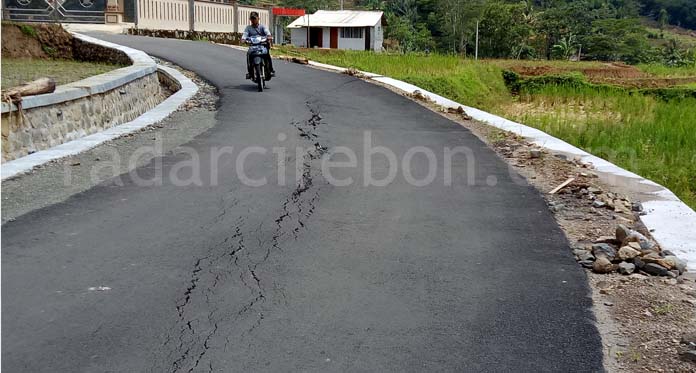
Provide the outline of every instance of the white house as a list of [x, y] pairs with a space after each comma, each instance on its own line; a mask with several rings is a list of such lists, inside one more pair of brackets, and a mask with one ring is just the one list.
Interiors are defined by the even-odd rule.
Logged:
[[320, 10], [313, 14], [302, 16], [291, 23], [288, 27], [291, 32], [291, 42], [294, 46], [303, 47], [360, 50], [368, 50], [383, 51], [383, 12], [377, 11], [358, 11], [352, 10], [332, 11]]

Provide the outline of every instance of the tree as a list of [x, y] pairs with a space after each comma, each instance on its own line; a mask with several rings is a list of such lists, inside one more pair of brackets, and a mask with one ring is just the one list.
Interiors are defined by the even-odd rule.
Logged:
[[416, 0], [389, 0], [386, 5], [389, 12], [395, 15], [406, 19], [401, 19], [401, 21], [405, 21], [411, 24], [411, 25], [415, 25], [418, 21], [418, 9]]
[[662, 8], [659, 13], [658, 20], [659, 25], [659, 29], [662, 31], [668, 23], [669, 17], [668, 13], [666, 9]]
[[441, 47], [454, 53], [466, 53], [468, 46], [473, 43], [473, 39], [475, 35], [475, 26], [481, 15], [483, 0], [439, 0], [437, 6], [437, 17], [438, 22], [433, 22], [437, 27]]
[[648, 43], [645, 29], [642, 27], [637, 19], [601, 19], [593, 22], [593, 33], [585, 38], [583, 45], [587, 46], [585, 56], [591, 59], [599, 60], [612, 61], [620, 60], [630, 63], [648, 62], [652, 49]]
[[340, 5], [338, 0], [283, 0], [281, 4], [286, 7], [297, 8], [305, 9], [308, 13], [313, 13], [317, 10], [322, 9], [339, 9]]
[[384, 9], [386, 4], [384, 0], [361, 0], [357, 2], [356, 1], [356, 6], [364, 9], [371, 10], [379, 10]]
[[577, 44], [575, 36], [571, 33], [570, 35], [561, 39], [558, 44], [555, 44], [552, 49], [552, 55], [556, 58], [565, 60], [569, 60], [571, 56], [575, 54], [577, 50]]
[[480, 41], [479, 54], [482, 56], [496, 58], [521, 58], [521, 51], [528, 49], [521, 47], [527, 45], [533, 30], [531, 26], [528, 22], [525, 14], [526, 4], [522, 3], [515, 4], [511, 4], [495, 1], [487, 3], [484, 7], [479, 28], [480, 30]]
[[652, 17], [660, 22], [661, 14], [663, 9], [667, 12], [668, 20], [671, 24], [679, 25], [687, 28], [696, 29], [696, 1], [690, 0], [636, 0], [641, 7], [641, 14], [643, 15]]
[[671, 39], [668, 43], [662, 50], [663, 64], [670, 66], [692, 66], [696, 67], [696, 52], [685, 48], [683, 46], [677, 39]]
[[553, 46], [557, 44], [564, 38], [574, 35], [577, 41], [581, 44], [585, 44], [585, 37], [592, 34], [592, 24], [597, 18], [613, 17], [614, 13], [598, 4], [594, 4], [584, 1], [576, 1], [571, 3], [567, 3], [543, 10], [538, 16], [538, 21], [535, 23], [536, 43], [539, 54], [551, 59]]
[[405, 18], [390, 14], [388, 17], [387, 22], [389, 26], [385, 31], [385, 37], [387, 38], [396, 40], [399, 45], [399, 49], [403, 52], [409, 52], [434, 48], [434, 42], [431, 33], [425, 25], [421, 24], [415, 26], [412, 24]]

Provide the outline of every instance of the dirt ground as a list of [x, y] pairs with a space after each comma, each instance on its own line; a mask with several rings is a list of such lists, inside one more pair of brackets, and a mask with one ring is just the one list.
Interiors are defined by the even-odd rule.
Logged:
[[553, 75], [566, 74], [572, 72], [579, 72], [583, 74], [589, 82], [597, 84], [607, 84], [631, 88], [660, 88], [671, 87], [696, 82], [696, 76], [692, 77], [677, 77], [673, 78], [665, 77], [655, 77], [642, 71], [636, 67], [617, 62], [601, 63], [600, 66], [573, 68], [575, 67], [545, 65], [531, 66], [520, 65], [516, 66], [511, 66], [510, 70], [526, 77], [534, 77], [546, 75]]
[[47, 54], [42, 49], [40, 42], [36, 39], [24, 34], [18, 27], [12, 26], [7, 26], [3, 23], [2, 28], [2, 54], [3, 58], [48, 58]]
[[8, 22], [3, 22], [1, 35], [2, 43], [2, 58], [65, 58], [69, 59], [73, 58], [73, 37], [58, 24], [40, 24], [24, 25], [26, 31], [22, 32], [22, 25]]
[[523, 76], [536, 76], [558, 74], [573, 72], [580, 72], [588, 78], [616, 78], [629, 79], [642, 78], [648, 76], [636, 67], [620, 63], [608, 62], [603, 63], [599, 66], [574, 68], [574, 67], [544, 65], [536, 66], [527, 66], [523, 65], [511, 66], [511, 70]]

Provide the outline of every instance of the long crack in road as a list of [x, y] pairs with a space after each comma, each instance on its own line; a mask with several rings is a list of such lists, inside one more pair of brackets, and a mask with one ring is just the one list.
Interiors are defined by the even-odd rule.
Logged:
[[[315, 203], [319, 199], [321, 187], [315, 180], [320, 174], [316, 164], [328, 150], [328, 146], [321, 143], [317, 130], [323, 123], [319, 110], [310, 100], [305, 103], [311, 117], [302, 121], [290, 121], [299, 137], [310, 145], [302, 156], [300, 175], [297, 185], [280, 207], [281, 213], [274, 221], [276, 228], [270, 240], [263, 240], [258, 229], [246, 229], [243, 217], [239, 217], [230, 230], [231, 235], [209, 249], [206, 255], [195, 259], [192, 267], [190, 281], [176, 307], [177, 321], [166, 336], [159, 354], [164, 352], [169, 359], [171, 372], [192, 372], [200, 366], [207, 366], [211, 372], [214, 368], [212, 360], [205, 362], [206, 352], [212, 347], [213, 341], [221, 329], [225, 330], [224, 350], [231, 348], [233, 344], [242, 342], [242, 337], [252, 332], [265, 319], [262, 305], [269, 296], [256, 271], [259, 266], [264, 264], [273, 252], [283, 253], [282, 241], [290, 237], [296, 240], [315, 210]], [[250, 291], [247, 302], [240, 305], [226, 304], [215, 289], [236, 278]], [[234, 199], [228, 206], [223, 205], [213, 224], [224, 224], [227, 208], [238, 205], [238, 200]], [[240, 332], [237, 321], [250, 315], [256, 315], [253, 323]], [[205, 303], [204, 308], [210, 310], [206, 315], [188, 311], [192, 303]], [[273, 292], [284, 296], [282, 287], [274, 282]], [[256, 245], [246, 246], [245, 237], [256, 241]], [[151, 370], [156, 372], [160, 365], [154, 365]], [[240, 336], [233, 340], [232, 336]]]

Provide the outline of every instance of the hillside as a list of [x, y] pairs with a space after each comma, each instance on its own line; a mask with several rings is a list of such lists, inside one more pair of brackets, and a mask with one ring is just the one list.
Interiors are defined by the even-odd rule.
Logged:
[[[436, 50], [442, 53], [473, 55], [476, 50], [476, 32], [478, 24], [478, 56], [486, 58], [538, 59], [557, 59], [566, 60], [580, 57], [584, 60], [621, 61], [631, 64], [659, 62], [674, 66], [696, 64], [696, 49], [688, 27], [696, 28], [696, 2], [689, 0], [537, 0], [530, 1], [470, 0], [355, 0], [343, 2], [345, 8], [379, 9], [384, 11], [387, 21], [385, 32], [389, 48], [403, 52]], [[284, 5], [304, 8], [311, 12], [317, 9], [339, 9], [340, 1], [296, 0], [283, 0]]]
[[644, 26], [648, 34], [649, 43], [654, 47], [664, 47], [668, 45], [671, 40], [677, 40], [683, 47], [692, 49], [696, 48], [696, 31], [672, 25], [665, 25], [661, 30], [659, 23], [649, 18], [644, 18], [640, 20]]

